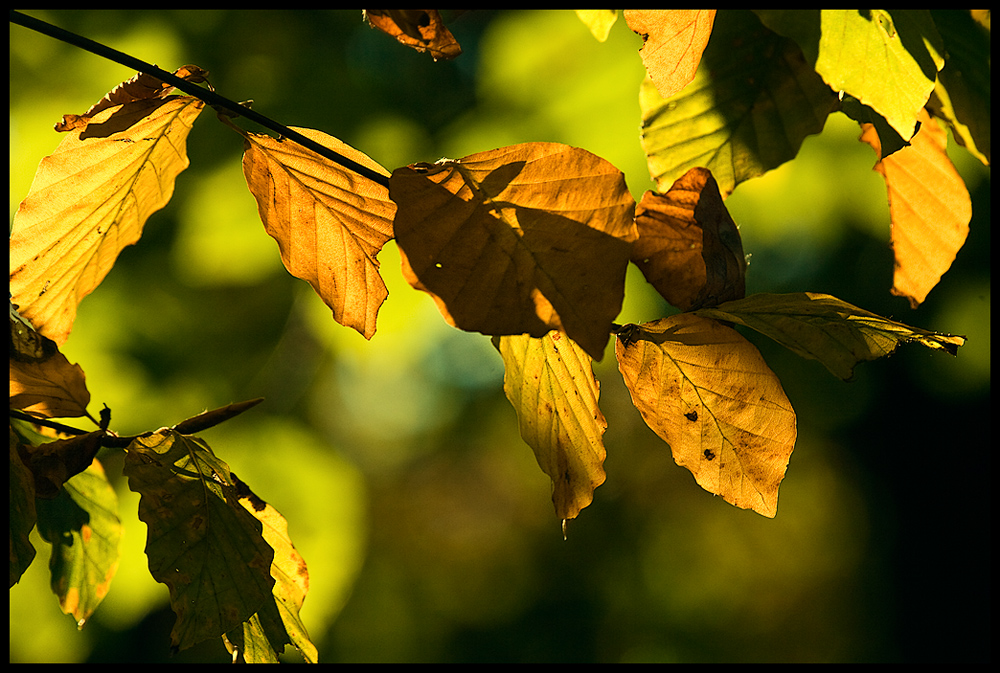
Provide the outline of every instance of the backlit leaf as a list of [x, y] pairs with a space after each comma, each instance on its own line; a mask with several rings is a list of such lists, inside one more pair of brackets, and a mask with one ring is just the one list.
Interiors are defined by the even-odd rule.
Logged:
[[624, 16], [630, 29], [643, 37], [644, 42], [640, 55], [650, 77], [661, 97], [668, 98], [687, 86], [693, 79], [712, 31], [716, 10], [624, 10]]
[[553, 331], [540, 338], [532, 338], [525, 335], [493, 337], [505, 363], [504, 391], [517, 413], [521, 436], [534, 452], [539, 465], [553, 481], [553, 499], [557, 516], [564, 521], [575, 518], [593, 499], [593, 491], [606, 480], [603, 464], [606, 454], [602, 439], [607, 423], [598, 406], [599, 383], [593, 373], [591, 357], [562, 333]]
[[415, 49], [420, 52], [428, 51], [435, 61], [442, 59], [453, 59], [462, 53], [460, 45], [442, 21], [438, 10], [409, 9], [405, 10], [370, 10], [364, 10], [365, 17], [371, 26], [380, 30], [397, 39], [400, 43]]
[[28, 195], [14, 216], [10, 244], [10, 287], [13, 302], [39, 333], [62, 345], [70, 333], [79, 302], [100, 284], [123, 249], [139, 240], [146, 220], [170, 200], [176, 176], [188, 166], [186, 139], [192, 125], [205, 104], [193, 97], [171, 97], [161, 100], [142, 100], [103, 110], [94, 117], [86, 127], [70, 132], [52, 154], [41, 161]]
[[50, 563], [52, 591], [58, 596], [62, 611], [72, 616], [80, 629], [106, 596], [119, 565], [119, 549], [122, 527], [118, 514], [118, 500], [114, 489], [108, 481], [102, 465], [95, 459], [87, 469], [71, 478], [55, 500], [38, 500], [38, 529], [43, 538], [52, 544]]
[[575, 10], [578, 17], [589, 29], [596, 39], [601, 42], [606, 41], [611, 29], [616, 22], [618, 17], [618, 10], [588, 9], [590, 10]]
[[227, 465], [216, 457], [203, 440], [162, 429], [154, 433], [136, 438], [128, 447], [123, 471], [129, 482], [129, 488], [140, 494], [139, 518], [148, 525], [146, 552], [152, 577], [169, 588], [171, 606], [177, 617], [171, 636], [172, 648], [183, 649], [207, 639], [220, 637], [248, 620], [270, 599], [274, 581], [270, 574], [274, 551], [262, 537], [262, 524], [244, 508]]
[[803, 357], [818, 360], [836, 376], [846, 381], [852, 379], [854, 367], [860, 362], [873, 360], [891, 354], [900, 343], [918, 343], [933, 349], [944, 350], [954, 355], [965, 341], [964, 337], [931, 332], [890, 320], [859, 308], [830, 295], [806, 292], [789, 294], [756, 294], [712, 308], [698, 309], [698, 315], [741, 324], [769, 337]]
[[739, 183], [762, 174], [795, 157], [803, 140], [809, 135], [821, 132], [838, 99], [802, 56], [796, 44], [765, 29], [751, 12], [729, 9], [716, 17], [711, 37], [693, 82], [670, 98], [663, 98], [648, 77], [640, 87], [640, 107], [642, 119], [642, 142], [650, 173], [662, 193], [669, 189], [672, 183], [693, 167], [708, 167], [717, 181], [725, 199]]
[[[369, 339], [375, 334], [377, 313], [389, 293], [378, 271], [377, 254], [392, 236], [392, 220], [395, 208], [385, 187], [340, 166], [291, 141], [236, 129], [245, 137], [243, 171], [249, 188], [257, 201], [259, 214], [266, 230], [278, 243], [283, 264], [291, 274], [308, 282], [332, 311], [336, 322], [354, 329]], [[333, 137], [313, 129], [293, 128], [304, 136], [360, 164], [386, 175], [387, 171], [367, 156]]]
[[37, 333], [11, 306], [10, 327], [11, 332], [9, 377], [10, 383], [10, 408], [30, 412], [35, 415], [49, 418], [58, 417], [76, 417], [85, 415], [91, 397], [85, 383], [85, 375], [79, 365], [71, 365], [52, 340]]
[[633, 246], [632, 260], [643, 273], [647, 280], [668, 302], [684, 311], [744, 297], [746, 263], [739, 231], [724, 205], [715, 180], [706, 168], [693, 168], [675, 182], [666, 195], [647, 190], [636, 211], [636, 221], [639, 237]]
[[433, 164], [416, 164], [393, 171], [389, 193], [398, 206], [394, 227], [405, 277], [412, 286], [431, 294], [446, 320], [460, 329], [494, 335], [529, 334], [538, 338], [553, 329], [563, 331], [595, 360], [602, 359], [612, 322], [622, 308], [626, 266], [635, 236], [634, 203], [621, 172], [608, 162], [584, 150], [555, 143], [526, 143]]
[[634, 404], [649, 427], [670, 445], [675, 462], [691, 471], [699, 485], [732, 504], [772, 518], [776, 513], [779, 485], [784, 475], [796, 438], [796, 416], [778, 380], [755, 347], [733, 329], [718, 322], [689, 313], [684, 313], [640, 325], [635, 339], [616, 339], [616, 354], [620, 369]]
[[972, 212], [971, 199], [963, 181], [947, 155], [947, 136], [945, 130], [922, 109], [917, 119], [921, 122], [920, 130], [911, 140], [910, 145], [882, 159], [879, 138], [872, 125], [863, 125], [861, 140], [871, 145], [879, 158], [874, 169], [884, 177], [887, 188], [892, 229], [892, 243], [895, 259], [893, 294], [907, 298], [914, 309], [922, 303], [951, 265], [968, 236]]

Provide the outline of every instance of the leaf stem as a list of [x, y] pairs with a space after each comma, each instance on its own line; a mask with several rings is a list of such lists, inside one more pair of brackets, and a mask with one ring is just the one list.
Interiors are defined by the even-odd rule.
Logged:
[[358, 174], [388, 188], [388, 177], [339, 154], [291, 129], [251, 109], [197, 85], [189, 82], [144, 61], [76, 34], [10, 9], [10, 22], [27, 28], [67, 43], [135, 70], [155, 77], [190, 95], [197, 97], [210, 105], [228, 110], [253, 121]]

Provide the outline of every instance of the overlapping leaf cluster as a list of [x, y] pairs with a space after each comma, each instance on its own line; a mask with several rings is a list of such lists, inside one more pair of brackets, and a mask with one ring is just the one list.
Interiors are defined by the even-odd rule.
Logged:
[[[919, 330], [865, 311], [831, 296], [809, 293], [745, 296], [746, 263], [738, 228], [723, 203], [737, 185], [794, 158], [805, 136], [821, 131], [827, 115], [839, 110], [857, 119], [887, 183], [897, 264], [894, 291], [919, 304], [949, 266], [966, 235], [969, 198], [945, 153], [943, 123], [982, 161], [989, 162], [988, 48], [956, 42], [963, 31], [981, 29], [967, 12], [726, 11], [626, 11], [627, 26], [644, 37], [641, 57], [650, 76], [641, 88], [642, 142], [657, 189], [635, 203], [618, 168], [585, 150], [555, 143], [527, 143], [388, 171], [354, 148], [318, 130], [295, 131], [386, 179], [365, 178], [289, 140], [244, 131], [230, 113], [218, 117], [244, 139], [243, 171], [267, 234], [275, 239], [287, 271], [309, 283], [341, 323], [372, 339], [386, 291], [376, 256], [395, 237], [408, 283], [433, 297], [446, 321], [460, 329], [491, 335], [505, 365], [504, 389], [518, 416], [521, 433], [552, 482], [556, 516], [565, 523], [592, 502], [594, 489], [605, 480], [604, 418], [592, 362], [601, 359], [612, 333], [620, 372], [641, 415], [702, 487], [736, 505], [771, 517], [796, 436], [796, 415], [777, 378], [735, 324], [756, 330], [847, 380], [858, 362], [880, 358], [907, 341], [955, 353], [964, 338]], [[47, 540], [80, 539], [83, 544], [59, 551], [52, 582], [66, 612], [83, 622], [106, 592], [117, 563], [118, 518], [95, 452], [102, 446], [124, 446], [130, 488], [140, 493], [151, 573], [169, 588], [177, 620], [172, 638], [175, 648], [218, 636], [248, 660], [269, 660], [289, 642], [313, 662], [317, 657], [298, 616], [309, 580], [280, 515], [248, 489], [195, 433], [201, 420], [122, 441], [103, 418], [91, 434], [41, 436], [27, 424], [11, 424], [12, 585], [35, 555], [26, 535], [37, 522]], [[150, 214], [168, 203], [176, 177], [187, 165], [185, 140], [204, 103], [140, 74], [82, 116], [67, 116], [58, 128], [68, 134], [54, 154], [45, 158], [14, 220], [11, 236], [11, 406], [32, 420], [89, 416], [84, 373], [57, 349], [69, 337], [78, 303], [104, 279], [122, 248], [137, 241]], [[434, 10], [367, 11], [370, 24], [435, 58], [454, 58], [461, 50]], [[680, 314], [640, 325], [616, 325], [630, 261]], [[616, 12], [590, 9], [580, 15], [601, 40], [616, 22]], [[206, 71], [189, 65], [177, 74], [205, 82]]]

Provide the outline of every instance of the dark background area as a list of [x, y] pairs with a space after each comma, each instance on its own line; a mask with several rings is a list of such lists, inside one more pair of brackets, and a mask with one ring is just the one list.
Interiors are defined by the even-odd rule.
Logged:
[[[241, 142], [203, 111], [187, 143], [192, 166], [179, 177], [172, 202], [148, 220], [141, 243], [125, 251], [103, 285], [81, 304], [77, 325], [63, 352], [86, 371], [95, 406], [107, 402], [119, 433], [147, 431], [233, 401], [264, 396], [261, 407], [203, 435], [220, 456], [290, 521], [290, 534], [309, 564], [313, 587], [302, 614], [323, 661], [560, 662], [868, 661], [891, 662], [985, 661], [990, 658], [990, 173], [957, 147], [952, 155], [973, 196], [971, 235], [948, 274], [917, 311], [890, 294], [892, 266], [884, 185], [851, 123], [834, 114], [822, 135], [808, 139], [798, 160], [737, 189], [727, 202], [752, 257], [747, 292], [817, 291], [924, 329], [967, 335], [958, 358], [913, 345], [859, 368], [849, 384], [755, 334], [747, 334], [777, 373], [798, 414], [799, 435], [773, 521], [732, 507], [700, 489], [632, 408], [610, 350], [597, 368], [605, 417], [608, 477], [563, 540], [549, 500], [551, 486], [518, 434], [515, 414], [502, 394], [502, 362], [485, 337], [450, 329], [427, 298], [405, 286], [392, 242], [379, 258], [391, 293], [371, 342], [335, 324], [308, 286], [285, 273], [239, 172]], [[360, 11], [84, 10], [29, 13], [170, 70], [190, 62], [208, 69], [217, 91], [288, 125], [322, 129], [367, 153], [388, 168], [536, 140], [558, 141], [589, 149], [622, 169], [637, 200], [650, 186], [638, 138], [639, 39], [619, 20], [606, 44], [597, 43], [572, 12], [469, 11], [449, 23], [465, 52], [455, 61], [436, 63], [362, 24]], [[167, 657], [172, 615], [165, 588], [149, 579], [142, 553], [145, 533], [115, 454], [101, 455], [119, 492], [126, 537], [120, 571], [104, 604], [80, 633], [49, 592], [44, 548], [10, 596], [10, 661], [226, 661], [220, 641]], [[65, 113], [81, 113], [132, 72], [11, 25], [11, 219], [39, 161], [61, 141], [51, 126]], [[671, 311], [631, 268], [621, 323], [651, 320]]]

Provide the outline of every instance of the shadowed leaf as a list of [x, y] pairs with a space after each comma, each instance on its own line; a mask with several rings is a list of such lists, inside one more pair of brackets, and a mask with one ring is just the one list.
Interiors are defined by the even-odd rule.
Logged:
[[403, 262], [403, 274], [413, 287], [430, 293], [447, 321], [460, 329], [494, 335], [528, 334], [539, 337], [554, 329], [563, 331], [596, 360], [602, 359], [612, 321], [622, 309], [625, 273], [635, 232], [634, 203], [621, 172], [605, 160], [583, 150], [554, 143], [526, 143], [452, 160], [395, 169], [390, 180], [390, 194], [398, 206], [394, 227]]
[[534, 452], [539, 465], [552, 480], [556, 514], [561, 520], [574, 519], [593, 499], [593, 491], [606, 480], [603, 464], [606, 454], [602, 439], [607, 423], [598, 406], [599, 384], [593, 373], [590, 356], [559, 331], [553, 331], [540, 338], [532, 338], [524, 335], [497, 337], [493, 340], [505, 363], [504, 391], [517, 413], [521, 436]]
[[400, 43], [415, 49], [420, 52], [428, 51], [434, 60], [453, 59], [462, 53], [461, 47], [442, 20], [438, 10], [364, 10], [365, 16], [370, 25], [397, 39]]
[[779, 485], [784, 475], [796, 438], [796, 417], [779, 381], [755, 347], [729, 326], [687, 312], [641, 325], [635, 340], [616, 340], [616, 353], [620, 370], [635, 405], [649, 427], [670, 445], [675, 462], [691, 471], [699, 485], [732, 504], [772, 518], [776, 514]]
[[965, 341], [964, 337], [931, 332], [893, 321], [856, 307], [833, 296], [809, 292], [788, 294], [756, 294], [712, 308], [697, 310], [698, 315], [741, 324], [769, 337], [805, 358], [818, 360], [836, 376], [846, 381], [852, 379], [854, 367], [860, 362], [873, 360], [891, 354], [900, 343], [916, 342], [933, 349], [944, 350], [954, 355]]
[[177, 175], [187, 167], [186, 139], [192, 125], [205, 104], [193, 97], [170, 97], [163, 100], [141, 100], [101, 111], [84, 128], [70, 132], [52, 154], [41, 161], [28, 195], [14, 216], [10, 244], [10, 288], [14, 304], [39, 333], [62, 345], [70, 333], [79, 302], [99, 285], [112, 267], [122, 249], [138, 241], [147, 218], [169, 202]]
[[71, 365], [53, 341], [39, 334], [17, 314], [12, 304], [10, 318], [10, 364], [9, 371], [10, 393], [10, 408], [26, 411], [47, 418], [84, 416], [90, 400], [90, 394], [86, 387], [85, 376], [79, 365]]
[[643, 37], [644, 43], [640, 55], [650, 77], [661, 97], [668, 98], [687, 86], [693, 79], [712, 31], [716, 10], [624, 10], [624, 16], [631, 30]]

